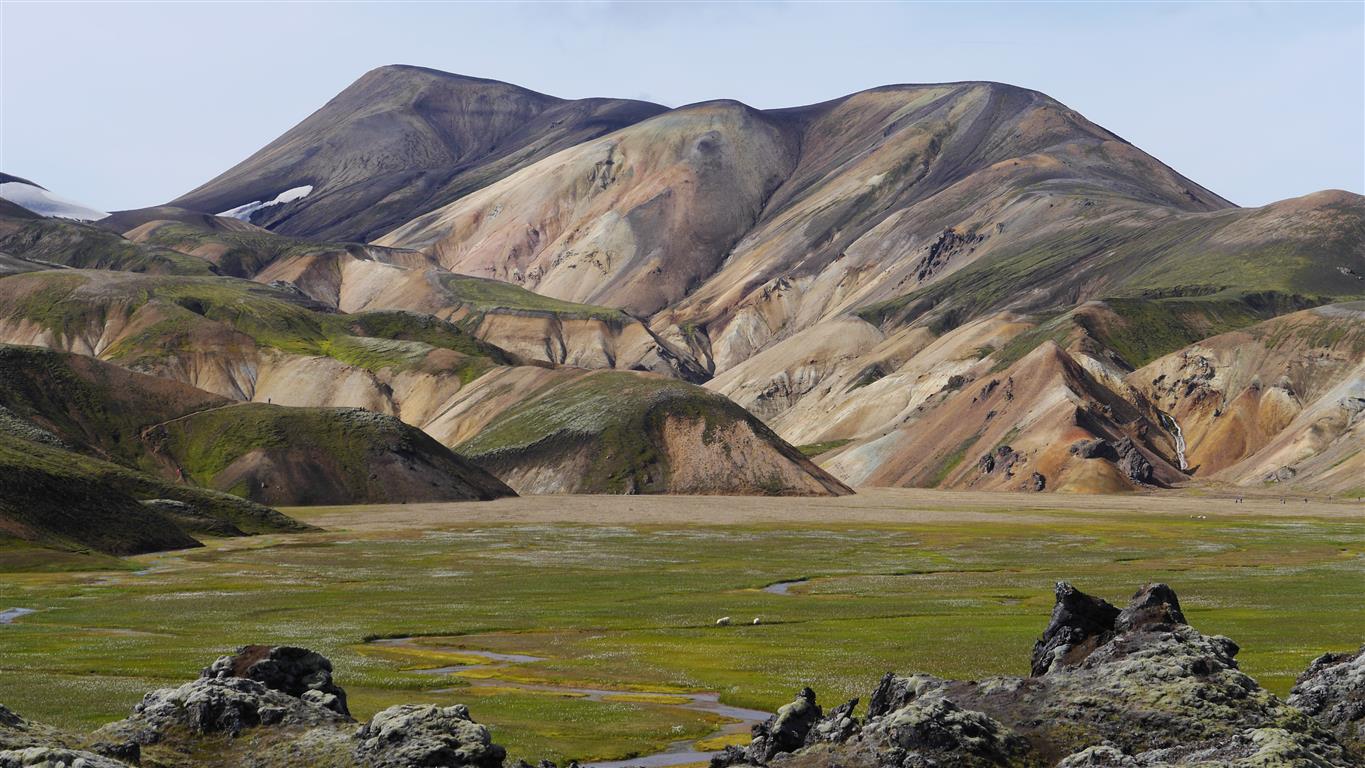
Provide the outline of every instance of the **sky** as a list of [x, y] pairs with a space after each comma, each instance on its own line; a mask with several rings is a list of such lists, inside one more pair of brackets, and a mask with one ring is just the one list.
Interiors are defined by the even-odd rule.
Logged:
[[561, 97], [607, 96], [641, 98], [671, 106], [730, 97], [763, 109], [807, 104], [884, 84], [991, 79], [1044, 91], [1236, 204], [1257, 205], [1330, 187], [1365, 193], [1365, 2], [1323, 3], [838, 3], [757, 2], [696, 4], [638, 3], [34, 3], [0, 0], [0, 169], [106, 211], [165, 203], [226, 170], [291, 127], [372, 67], [400, 62], [502, 80]]

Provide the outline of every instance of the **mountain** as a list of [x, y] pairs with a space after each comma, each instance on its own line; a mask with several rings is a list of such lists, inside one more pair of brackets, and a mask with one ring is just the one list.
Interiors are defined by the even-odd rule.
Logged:
[[[564, 101], [502, 83], [401, 66], [375, 69], [253, 157], [169, 205], [114, 215], [106, 228], [62, 229], [9, 210], [1, 244], [0, 339], [81, 352], [236, 399], [297, 407], [360, 407], [395, 416], [469, 457], [520, 491], [844, 492], [846, 485], [881, 484], [1009, 490], [1118, 491], [1197, 483], [1261, 486], [1267, 477], [1310, 490], [1353, 493], [1354, 387], [1363, 352], [1349, 343], [1255, 351], [1277, 321], [1355, 327], [1365, 291], [1365, 197], [1332, 189], [1255, 208], [1239, 208], [1044, 93], [988, 81], [884, 86], [808, 106], [763, 111], [725, 99], [672, 109], [612, 99]], [[1188, 379], [1184, 360], [1218, 357], [1215, 367], [1239, 371], [1220, 393], [1242, 415], [1221, 421], [1153, 382]], [[1268, 387], [1314, 355], [1334, 359], [1317, 389]], [[710, 465], [716, 434], [744, 460]], [[618, 413], [599, 407], [604, 388], [620, 398]], [[686, 478], [686, 465], [710, 466], [700, 480]], [[44, 272], [42, 265], [103, 269]]]
[[279, 199], [281, 193], [299, 190], [297, 200], [262, 206], [247, 216], [250, 222], [286, 234], [323, 239], [366, 240], [553, 153], [664, 111], [663, 107], [639, 101], [612, 99], [564, 100], [503, 83], [408, 66], [387, 66], [371, 71], [296, 126], [234, 168], [170, 203], [185, 209], [215, 213]]

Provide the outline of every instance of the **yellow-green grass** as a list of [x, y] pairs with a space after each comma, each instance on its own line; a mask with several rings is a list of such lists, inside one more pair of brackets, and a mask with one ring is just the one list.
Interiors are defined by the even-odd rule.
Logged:
[[[968, 522], [718, 525], [467, 524], [458, 522], [459, 505], [439, 527], [391, 530], [366, 527], [363, 507], [350, 512], [358, 530], [336, 530], [337, 510], [290, 510], [308, 520], [328, 515], [331, 532], [213, 541], [203, 550], [136, 558], [156, 571], [10, 572], [0, 584], [0, 606], [40, 609], [0, 629], [0, 702], [27, 716], [71, 728], [88, 728], [125, 715], [146, 690], [187, 680], [217, 656], [245, 643], [291, 643], [328, 654], [359, 718], [398, 702], [466, 703], [517, 759], [609, 758], [648, 753], [680, 739], [707, 739], [720, 724], [713, 716], [680, 708], [668, 696], [687, 691], [716, 691], [727, 704], [772, 710], [810, 684], [827, 707], [869, 692], [884, 671], [923, 672], [962, 678], [1027, 673], [1030, 648], [1050, 612], [1052, 583], [1061, 578], [1117, 602], [1149, 579], [1173, 584], [1194, 626], [1238, 641], [1242, 668], [1281, 695], [1313, 656], [1356, 647], [1365, 639], [1365, 518], [1211, 518], [1045, 509], [1031, 496], [1028, 512], [977, 508]], [[532, 663], [491, 662], [464, 673], [434, 676], [416, 670], [480, 661], [469, 649], [544, 657]], [[763, 592], [762, 585], [809, 576], [788, 596]], [[365, 644], [367, 638], [420, 636], [420, 642], [399, 647]], [[606, 701], [575, 693], [573, 687], [622, 691]]]

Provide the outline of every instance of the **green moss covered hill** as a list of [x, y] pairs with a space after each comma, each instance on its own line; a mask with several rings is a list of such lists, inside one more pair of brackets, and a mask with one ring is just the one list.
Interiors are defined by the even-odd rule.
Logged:
[[670, 492], [787, 495], [839, 495], [850, 490], [811, 462], [752, 415], [728, 399], [697, 386], [676, 380], [616, 371], [601, 371], [552, 385], [531, 395], [503, 413], [472, 439], [456, 447], [464, 456], [502, 477], [521, 492], [642, 493]]
[[377, 503], [404, 501], [486, 500], [515, 494], [500, 480], [455, 454], [419, 430], [389, 416], [359, 409], [333, 408], [293, 408], [249, 402], [208, 410], [161, 423], [147, 430], [143, 438], [153, 454], [195, 483], [265, 503], [286, 505]]
[[195, 535], [237, 535], [306, 528], [263, 504], [351, 503], [382, 501], [487, 499], [512, 494], [506, 486], [414, 428], [388, 416], [347, 409], [294, 409], [263, 405], [240, 405], [181, 383], [137, 373], [92, 358], [33, 347], [0, 345], [0, 537], [17, 544], [118, 555], [196, 545]]

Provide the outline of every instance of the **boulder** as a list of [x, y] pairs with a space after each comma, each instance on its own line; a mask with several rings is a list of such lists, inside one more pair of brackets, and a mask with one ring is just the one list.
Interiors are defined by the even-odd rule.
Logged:
[[803, 746], [813, 726], [822, 718], [823, 714], [813, 690], [808, 687], [799, 692], [795, 700], [779, 708], [777, 712], [765, 722], [754, 726], [754, 738], [745, 752], [749, 763], [764, 765], [777, 754], [791, 752]]
[[1353, 653], [1331, 653], [1320, 656], [1298, 678], [1287, 701], [1290, 705], [1311, 716], [1324, 727], [1332, 731], [1338, 740], [1365, 762], [1365, 645]]
[[346, 717], [350, 716], [344, 690], [333, 683], [331, 662], [324, 656], [308, 649], [290, 646], [247, 645], [241, 648], [233, 655], [221, 657], [201, 673], [202, 678], [218, 679], [241, 678], [258, 681], [268, 688], [317, 704]]
[[356, 733], [355, 757], [358, 763], [375, 768], [409, 768], [417, 765], [426, 768], [500, 768], [505, 758], [505, 750], [492, 742], [488, 729], [472, 720], [465, 706], [398, 705], [378, 713]]
[[30, 747], [23, 749], [0, 751], [0, 768], [128, 768], [128, 764], [87, 751], [52, 747]]
[[243, 678], [202, 678], [175, 688], [158, 689], [146, 694], [129, 718], [105, 726], [95, 733], [97, 737], [118, 743], [131, 741], [144, 745], [159, 743], [169, 733], [183, 729], [197, 735], [224, 733], [235, 736], [247, 729], [259, 726], [309, 727], [353, 722], [350, 718], [318, 703], [272, 689], [257, 681]]
[[938, 698], [930, 700], [918, 700], [893, 712], [865, 729], [865, 738], [873, 742], [881, 741], [880, 750], [885, 757], [889, 752], [896, 765], [915, 766], [953, 765], [968, 768], [1005, 765], [1029, 751], [1027, 742], [990, 716], [978, 711], [965, 710], [949, 699]]
[[1121, 632], [1130, 632], [1150, 627], [1159, 628], [1187, 624], [1174, 591], [1168, 585], [1157, 583], [1144, 586], [1132, 597], [1129, 603], [1118, 615], [1114, 621], [1114, 628]]
[[0, 703], [0, 727], [18, 727], [24, 724], [23, 719]]

